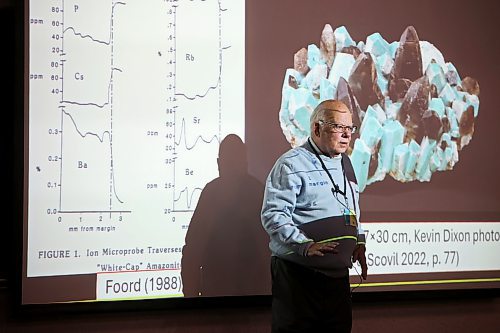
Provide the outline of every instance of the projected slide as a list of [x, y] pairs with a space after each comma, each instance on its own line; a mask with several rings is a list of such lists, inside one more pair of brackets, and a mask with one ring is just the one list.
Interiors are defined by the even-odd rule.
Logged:
[[[333, 28], [330, 24], [326, 24], [319, 35], [320, 45], [310, 44], [294, 53], [294, 67], [286, 69], [283, 82], [281, 105], [278, 117], [284, 136], [292, 147], [302, 146], [310, 135], [309, 119], [316, 106], [325, 99], [337, 99], [343, 101], [351, 112], [353, 121], [360, 129], [360, 135], [353, 135], [353, 145], [348, 149], [361, 193], [370, 185], [393, 177], [403, 188], [413, 181], [432, 183], [433, 173], [452, 172], [460, 154], [466, 154], [468, 149], [481, 149], [472, 147], [475, 124], [479, 115], [480, 84], [467, 73], [462, 77], [453, 63], [447, 61], [437, 45], [421, 39], [413, 26], [406, 27], [398, 41], [386, 41], [380, 33], [374, 32], [361, 41], [354, 41], [345, 26]], [[454, 271], [492, 271], [500, 269], [499, 262], [481, 254], [498, 252], [500, 237], [500, 223], [481, 223], [474, 219], [456, 223], [448, 213], [444, 221], [437, 218], [421, 220], [418, 216], [381, 223], [368, 220], [364, 227], [368, 244], [367, 260], [371, 274], [379, 275], [410, 273], [440, 273]], [[437, 279], [431, 282], [419, 277], [403, 282], [409, 284], [438, 283]], [[455, 283], [475, 280], [448, 277], [440, 282]], [[397, 282], [378, 281], [363, 286], [399, 285]], [[351, 275], [357, 276], [356, 269], [351, 269]]]
[[235, 134], [244, 140], [244, 34], [245, 14], [244, 1], [209, 1], [79, 0], [37, 1], [29, 4], [30, 73], [29, 88], [29, 171], [27, 277], [59, 276], [97, 273], [97, 299], [132, 298], [136, 296], [182, 296], [180, 264], [185, 235], [202, 190], [207, 183], [219, 175], [217, 163], [219, 144], [229, 134]]
[[485, 1], [462, 7], [451, 0], [404, 2], [397, 0], [372, 1], [228, 0], [25, 0], [24, 182], [22, 303], [33, 304], [161, 298], [168, 304], [196, 304], [191, 298], [271, 295], [269, 236], [261, 225], [262, 198], [268, 174], [279, 156], [307, 140], [310, 113], [322, 99], [335, 98], [346, 102], [360, 131], [353, 135], [349, 152], [360, 188], [360, 218], [367, 240], [368, 280], [361, 281], [357, 265], [350, 272], [350, 283], [356, 292], [401, 292], [423, 290], [494, 288], [500, 287], [500, 156], [497, 152], [499, 115], [496, 97], [500, 88], [494, 59], [500, 57], [495, 41], [495, 5]]

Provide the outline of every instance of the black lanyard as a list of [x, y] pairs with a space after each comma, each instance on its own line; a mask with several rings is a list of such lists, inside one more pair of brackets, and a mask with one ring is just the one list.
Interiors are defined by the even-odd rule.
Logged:
[[[341, 156], [341, 166], [343, 175], [344, 183], [344, 191], [340, 190], [339, 186], [335, 183], [332, 176], [326, 167], [318, 152], [314, 146], [311, 142], [309, 137], [308, 143], [315, 154], [317, 158], [320, 162], [323, 169], [327, 174], [331, 181], [332, 185], [331, 191], [335, 198], [339, 203], [350, 211], [348, 198], [346, 193], [347, 187], [347, 178], [345, 172], [344, 162], [344, 158], [345, 157]], [[349, 186], [351, 191], [354, 208], [355, 213], [357, 210], [354, 193], [352, 186], [349, 181]], [[336, 193], [340, 193], [344, 196], [346, 204], [342, 203], [337, 197]]]

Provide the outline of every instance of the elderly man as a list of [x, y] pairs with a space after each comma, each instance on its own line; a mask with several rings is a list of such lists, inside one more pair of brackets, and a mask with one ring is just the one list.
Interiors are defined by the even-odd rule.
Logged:
[[276, 162], [267, 179], [261, 217], [262, 223], [270, 238], [273, 305], [272, 303], [272, 332], [309, 332], [323, 330], [330, 332], [351, 332], [352, 314], [349, 278], [349, 270], [353, 262], [360, 261], [361, 275], [366, 280], [365, 238], [360, 223], [359, 193], [355, 175], [349, 157], [345, 154], [349, 147], [352, 135], [357, 130], [352, 121], [352, 115], [346, 105], [337, 100], [325, 100], [318, 105], [311, 116], [310, 124], [311, 134], [306, 143], [283, 154]]

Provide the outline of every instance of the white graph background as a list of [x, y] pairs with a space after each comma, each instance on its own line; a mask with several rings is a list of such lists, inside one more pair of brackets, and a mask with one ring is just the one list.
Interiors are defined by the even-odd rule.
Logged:
[[[100, 252], [104, 248], [182, 247], [186, 230], [204, 185], [219, 175], [216, 161], [220, 142], [229, 132], [244, 138], [244, 1], [222, 1], [88, 0], [84, 1], [60, 0], [56, 1], [31, 1], [29, 17], [43, 20], [43, 24], [30, 25], [30, 73], [43, 78], [30, 80], [29, 133], [28, 276], [87, 273], [97, 272], [102, 264], [122, 264], [130, 262], [131, 258], [87, 256], [89, 252]], [[181, 253], [137, 257], [136, 264], [179, 262]], [[72, 257], [63, 260], [40, 258], [40, 251], [71, 250]]]

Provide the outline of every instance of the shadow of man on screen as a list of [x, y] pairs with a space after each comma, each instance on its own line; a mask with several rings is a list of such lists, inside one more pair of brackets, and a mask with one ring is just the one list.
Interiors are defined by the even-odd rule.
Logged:
[[230, 134], [220, 144], [218, 161], [219, 177], [208, 183], [203, 190], [192, 218], [186, 235], [181, 264], [184, 297], [203, 296], [258, 295], [270, 294], [268, 237], [261, 225], [260, 218], [263, 195], [263, 185], [248, 173], [246, 147], [238, 135]]

